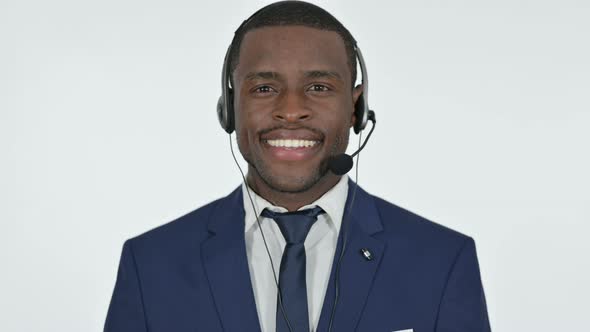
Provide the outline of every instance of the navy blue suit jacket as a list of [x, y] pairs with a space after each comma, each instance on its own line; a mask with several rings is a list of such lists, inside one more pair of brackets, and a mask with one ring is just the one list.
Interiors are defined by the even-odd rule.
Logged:
[[[484, 332], [490, 330], [474, 242], [471, 238], [434, 223], [367, 193], [359, 187], [348, 222], [347, 247], [341, 264], [340, 279], [340, 297], [335, 311], [333, 331], [387, 332], [408, 329], [418, 332]], [[238, 188], [228, 196], [213, 202], [178, 219], [125, 242], [120, 263], [117, 279], [104, 328], [105, 332], [215, 332], [260, 331], [260, 327], [248, 267], [245, 245], [242, 191]], [[334, 299], [334, 271], [334, 264], [317, 331], [327, 332]], [[365, 259], [361, 253], [362, 248], [368, 248], [373, 256], [372, 260]], [[355, 185], [349, 181], [349, 199]], [[341, 232], [337, 254], [343, 245]]]

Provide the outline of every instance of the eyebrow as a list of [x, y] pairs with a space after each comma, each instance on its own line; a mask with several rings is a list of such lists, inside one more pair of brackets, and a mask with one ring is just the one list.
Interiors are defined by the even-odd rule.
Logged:
[[281, 76], [278, 73], [269, 71], [264, 71], [266, 72], [252, 72], [248, 73], [245, 77], [245, 80], [249, 81], [259, 79], [276, 79]]
[[336, 72], [332, 71], [318, 70], [315, 70], [311, 71], [305, 72], [305, 76], [308, 78], [323, 78], [330, 77], [335, 78], [341, 81], [342, 81], [342, 78], [340, 74]]
[[[250, 81], [258, 79], [269, 79], [278, 80], [282, 77], [279, 73], [271, 71], [263, 71], [259, 72], [251, 72], [246, 75], [245, 78], [246, 81]], [[342, 76], [338, 73], [333, 71], [323, 70], [311, 70], [313, 71], [308, 71], [303, 74], [307, 78], [328, 78], [330, 77], [342, 81]]]

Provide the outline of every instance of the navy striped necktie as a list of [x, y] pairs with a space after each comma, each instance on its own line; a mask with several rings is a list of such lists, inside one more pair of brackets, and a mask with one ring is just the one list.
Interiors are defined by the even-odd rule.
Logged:
[[[279, 288], [280, 296], [277, 300], [276, 329], [277, 332], [310, 332], [306, 284], [306, 258], [304, 244], [305, 239], [311, 227], [316, 220], [318, 215], [325, 212], [319, 207], [314, 208], [298, 211], [282, 213], [273, 212], [267, 209], [263, 210], [261, 215], [268, 218], [274, 219], [279, 227], [286, 241], [286, 245], [281, 259], [279, 278]], [[281, 306], [281, 297], [282, 299], [282, 309]], [[287, 318], [289, 323], [284, 319]]]

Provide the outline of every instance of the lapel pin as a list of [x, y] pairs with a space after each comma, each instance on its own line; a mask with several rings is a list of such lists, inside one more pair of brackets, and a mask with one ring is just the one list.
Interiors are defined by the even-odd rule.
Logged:
[[367, 261], [371, 261], [373, 258], [373, 256], [371, 252], [366, 248], [363, 248], [362, 247], [361, 252], [363, 256]]

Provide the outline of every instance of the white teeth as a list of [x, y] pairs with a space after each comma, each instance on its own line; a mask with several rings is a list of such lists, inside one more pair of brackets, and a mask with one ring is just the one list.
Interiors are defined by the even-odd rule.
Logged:
[[270, 145], [274, 147], [300, 148], [305, 147], [311, 147], [318, 143], [317, 141], [309, 140], [302, 140], [282, 139], [278, 139], [276, 140], [267, 140], [266, 142]]

